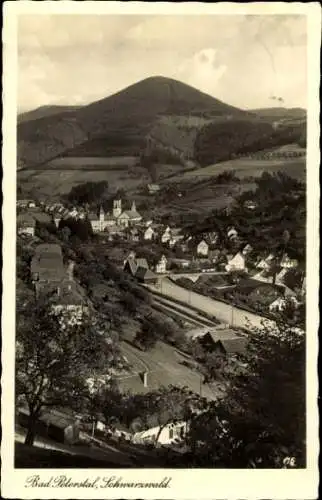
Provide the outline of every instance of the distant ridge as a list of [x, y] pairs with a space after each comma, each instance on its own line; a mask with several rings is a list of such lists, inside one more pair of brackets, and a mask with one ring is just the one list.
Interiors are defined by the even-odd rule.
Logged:
[[270, 108], [262, 108], [250, 110], [251, 112], [260, 116], [264, 118], [287, 119], [306, 119], [307, 113], [305, 109], [301, 108], [295, 108], [275, 107]]
[[[24, 167], [40, 166], [55, 158], [68, 155], [81, 157], [139, 156], [149, 148], [159, 149], [184, 161], [196, 158], [202, 164], [210, 158], [212, 162], [224, 158], [238, 151], [245, 140], [259, 143], [262, 136], [270, 136], [273, 121], [295, 119], [293, 115], [303, 115], [302, 110], [284, 110], [284, 108], [270, 108], [266, 110], [245, 111], [225, 103], [188, 85], [176, 80], [160, 76], [153, 76], [131, 85], [112, 95], [82, 107], [56, 106], [46, 106], [29, 113], [29, 120], [26, 114], [18, 124], [18, 163]], [[207, 154], [203, 155], [203, 149], [207, 150]]]
[[62, 113], [74, 111], [80, 108], [80, 106], [49, 105], [45, 106], [42, 106], [32, 110], [18, 114], [18, 123], [22, 123], [22, 122], [34, 120]]
[[[68, 107], [43, 107], [33, 113], [33, 119], [24, 117], [18, 124], [18, 153], [20, 162], [24, 165], [39, 165], [82, 145], [88, 144], [82, 150], [87, 150], [89, 154], [107, 144], [117, 143], [117, 147], [121, 151], [125, 143], [134, 144], [138, 153], [138, 148], [142, 148], [147, 134], [161, 116], [193, 116], [210, 119], [218, 117], [231, 116], [249, 116], [249, 113], [224, 103], [190, 86], [178, 81], [160, 76], [145, 79], [126, 88], [110, 96], [80, 108]], [[102, 141], [99, 146], [96, 141]], [[118, 143], [122, 138], [122, 144]]]

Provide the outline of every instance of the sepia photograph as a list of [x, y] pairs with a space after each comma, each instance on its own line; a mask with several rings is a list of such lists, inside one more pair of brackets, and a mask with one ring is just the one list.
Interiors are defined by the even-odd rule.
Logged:
[[[137, 13], [61, 12], [24, 12], [16, 16], [16, 63], [14, 125], [15, 152], [9, 170], [14, 171], [13, 204], [15, 212], [8, 216], [12, 234], [8, 258], [15, 263], [11, 283], [14, 299], [14, 364], [11, 381], [14, 421], [12, 440], [14, 469], [26, 470], [28, 487], [87, 488], [122, 487], [128, 469], [160, 469], [157, 488], [168, 488], [173, 469], [285, 469], [306, 470], [313, 465], [308, 453], [308, 314], [311, 318], [309, 337], [317, 343], [317, 289], [311, 290], [308, 303], [308, 262], [316, 263], [318, 236], [312, 221], [318, 220], [318, 194], [311, 191], [311, 205], [308, 209], [308, 179], [318, 180], [319, 160], [309, 155], [309, 83], [308, 18], [304, 13], [274, 13], [274, 8], [264, 13], [171, 14], [171, 8], [161, 15], [146, 8]], [[98, 469], [93, 478], [70, 479], [71, 469]], [[55, 470], [46, 483], [30, 469]], [[99, 469], [110, 469], [110, 475], [101, 476]], [[312, 375], [317, 359], [312, 349]]]

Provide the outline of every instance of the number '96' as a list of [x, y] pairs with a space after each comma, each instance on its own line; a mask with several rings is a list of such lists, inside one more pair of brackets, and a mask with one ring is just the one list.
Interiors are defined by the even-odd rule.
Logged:
[[286, 466], [291, 467], [295, 467], [296, 465], [296, 461], [295, 457], [285, 457], [283, 460], [283, 465]]

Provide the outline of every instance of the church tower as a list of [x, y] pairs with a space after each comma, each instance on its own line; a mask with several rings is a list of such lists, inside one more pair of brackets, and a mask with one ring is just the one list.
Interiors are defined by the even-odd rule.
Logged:
[[105, 214], [102, 206], [100, 207], [99, 218], [100, 222], [104, 222]]
[[119, 200], [114, 200], [113, 205], [113, 215], [116, 219], [117, 218], [121, 215], [122, 211], [122, 202], [119, 198]]
[[136, 205], [135, 201], [133, 201], [131, 209], [131, 212], [136, 212]]

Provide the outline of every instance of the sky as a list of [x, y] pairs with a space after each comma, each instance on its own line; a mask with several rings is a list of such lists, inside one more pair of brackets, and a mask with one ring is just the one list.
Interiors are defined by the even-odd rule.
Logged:
[[245, 109], [279, 106], [294, 107], [306, 107], [307, 78], [306, 63], [306, 16], [286, 15], [209, 15], [205, 16], [163, 15], [86, 15], [38, 14], [34, 15], [20, 15], [18, 19], [18, 112], [26, 111], [44, 105], [83, 105], [108, 96], [138, 81], [151, 76], [163, 76], [179, 80], [227, 103]]

